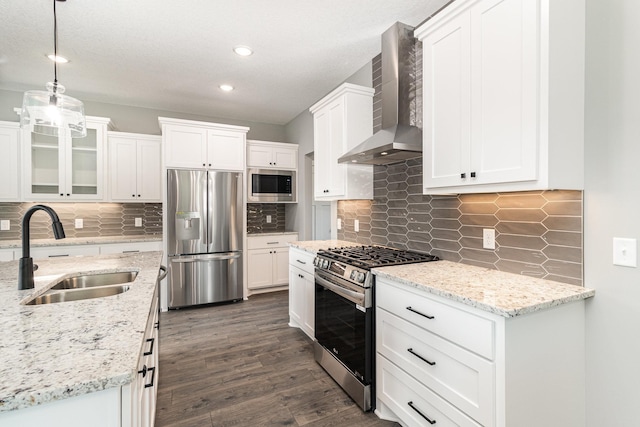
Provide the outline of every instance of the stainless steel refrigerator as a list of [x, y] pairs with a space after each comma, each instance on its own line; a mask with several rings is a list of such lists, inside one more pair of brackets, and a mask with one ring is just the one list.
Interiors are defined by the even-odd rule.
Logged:
[[169, 169], [167, 173], [167, 215], [168, 233], [167, 252], [169, 268], [169, 285], [168, 308], [176, 308], [218, 302], [237, 300], [243, 298], [242, 239], [242, 173], [199, 170], [181, 170]]

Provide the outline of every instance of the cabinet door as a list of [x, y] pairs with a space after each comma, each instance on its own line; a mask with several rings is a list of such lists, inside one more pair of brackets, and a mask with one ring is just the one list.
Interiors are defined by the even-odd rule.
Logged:
[[273, 250], [273, 259], [272, 282], [273, 285], [284, 285], [288, 283], [289, 276], [288, 272], [289, 266], [289, 253], [288, 248], [284, 247]]
[[537, 179], [537, 147], [538, 131], [537, 127], [538, 93], [537, 76], [538, 32], [537, 2], [526, 0], [484, 0], [471, 7], [471, 124], [471, 163], [469, 171], [475, 174], [474, 184], [494, 183], [533, 180]]
[[256, 249], [247, 251], [248, 273], [247, 285], [249, 289], [257, 289], [272, 286], [272, 279], [273, 249]]
[[208, 130], [208, 164], [212, 169], [243, 171], [245, 168], [244, 156], [245, 150], [245, 134], [236, 132], [221, 130]]
[[0, 157], [0, 181], [2, 184], [0, 187], [0, 201], [20, 201], [19, 172], [20, 157], [19, 150], [19, 125], [12, 123], [5, 124], [0, 123], [0, 153], [3, 153]]
[[137, 193], [136, 183], [137, 179], [137, 163], [136, 159], [137, 153], [137, 148], [136, 141], [127, 138], [109, 137], [109, 189], [112, 201], [135, 201]]
[[315, 335], [315, 282], [314, 275], [307, 272], [303, 272], [301, 280], [304, 288], [304, 294], [302, 298], [303, 311], [302, 324], [302, 328], [310, 338], [314, 339]]
[[201, 128], [184, 126], [166, 125], [164, 129], [165, 152], [165, 162], [167, 167], [188, 168], [196, 168], [209, 167], [206, 163], [207, 151], [207, 130]]
[[469, 169], [470, 119], [470, 66], [469, 37], [470, 15], [466, 12], [454, 18], [423, 40], [423, 57], [424, 97], [426, 101], [423, 108], [424, 120], [423, 140], [424, 144], [423, 182], [424, 188], [460, 185], [464, 182], [460, 175]]
[[272, 152], [272, 147], [263, 145], [249, 144], [247, 152], [248, 150], [247, 166], [249, 167], [268, 168], [273, 167]]
[[92, 126], [90, 122], [87, 122], [87, 136], [83, 138], [70, 138], [67, 142], [67, 147], [64, 171], [66, 176], [65, 179], [65, 194], [70, 198], [78, 200], [91, 200], [102, 199], [102, 192], [104, 179], [103, 168], [103, 142], [105, 137], [104, 130], [101, 126]]
[[57, 137], [33, 133], [27, 131], [23, 131], [22, 135], [24, 150], [24, 189], [25, 199], [30, 200], [61, 200], [64, 196], [63, 191], [63, 185], [61, 178], [64, 162], [64, 148], [60, 145], [64, 142]]
[[304, 300], [305, 291], [304, 272], [298, 268], [291, 266], [289, 272], [289, 306], [290, 326], [302, 328], [303, 326], [303, 313], [305, 309]]
[[337, 157], [342, 154], [344, 105], [340, 102], [334, 102], [325, 109], [314, 114], [315, 163], [314, 168], [314, 192], [316, 200], [334, 200], [338, 196], [344, 195], [345, 177], [345, 165], [337, 164]]
[[161, 158], [161, 146], [160, 142], [140, 140], [137, 143], [137, 151], [136, 155], [137, 161], [137, 197], [139, 201], [152, 202], [161, 202], [162, 194], [162, 190], [161, 171], [162, 167]]
[[274, 147], [272, 155], [273, 155], [273, 166], [274, 166], [280, 169], [297, 169], [297, 150], [281, 147]]

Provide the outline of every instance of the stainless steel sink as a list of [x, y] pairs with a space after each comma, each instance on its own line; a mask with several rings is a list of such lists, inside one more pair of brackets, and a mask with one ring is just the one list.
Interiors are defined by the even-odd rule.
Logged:
[[80, 300], [105, 297], [120, 294], [129, 290], [131, 286], [129, 285], [112, 285], [107, 286], [79, 289], [65, 290], [43, 294], [25, 303], [27, 305], [37, 305]]
[[137, 271], [126, 271], [124, 272], [116, 272], [93, 274], [88, 274], [69, 277], [62, 280], [50, 288], [52, 290], [62, 290], [71, 289], [90, 288], [102, 286], [121, 284], [133, 282], [135, 279], [138, 273]]

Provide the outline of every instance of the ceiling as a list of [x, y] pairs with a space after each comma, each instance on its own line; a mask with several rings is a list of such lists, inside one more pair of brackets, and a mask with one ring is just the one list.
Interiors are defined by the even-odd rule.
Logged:
[[[142, 107], [207, 116], [276, 124], [286, 124], [364, 65], [380, 52], [380, 35], [397, 20], [415, 26], [442, 6], [447, 0], [257, 0], [119, 0], [97, 1], [68, 0], [56, 4], [58, 20], [58, 53], [71, 61], [58, 66], [58, 81], [66, 87], [66, 93], [81, 100]], [[53, 52], [53, 0], [1, 0], [0, 6], [0, 89], [19, 91], [34, 89], [44, 90], [45, 83], [53, 80], [53, 63], [45, 56]], [[248, 45], [256, 52], [250, 57], [238, 57], [231, 49], [237, 45]], [[217, 88], [222, 83], [232, 84], [236, 90], [226, 93]]]

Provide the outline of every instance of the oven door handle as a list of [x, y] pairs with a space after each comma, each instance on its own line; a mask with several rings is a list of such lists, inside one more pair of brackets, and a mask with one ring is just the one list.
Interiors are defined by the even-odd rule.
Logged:
[[354, 303], [359, 305], [364, 306], [365, 300], [364, 294], [353, 291], [346, 289], [327, 280], [321, 277], [316, 276], [314, 280], [322, 286]]

